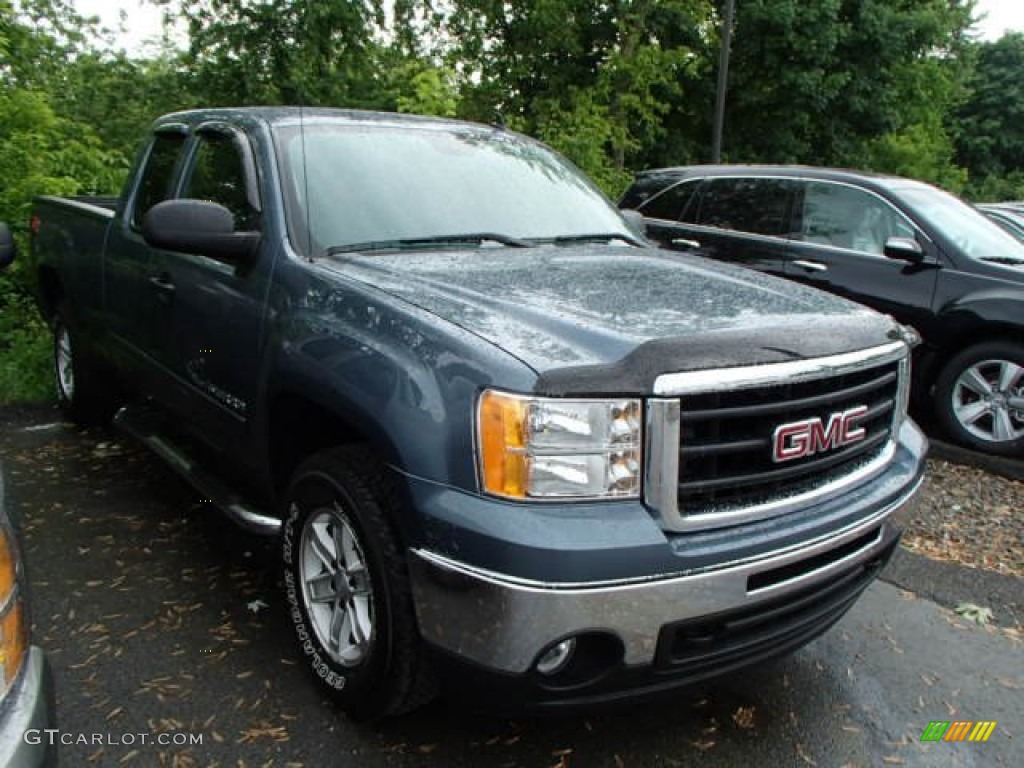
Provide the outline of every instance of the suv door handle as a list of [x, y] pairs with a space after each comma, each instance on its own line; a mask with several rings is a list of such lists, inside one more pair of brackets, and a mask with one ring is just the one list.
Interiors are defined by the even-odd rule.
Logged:
[[176, 289], [170, 277], [167, 273], [163, 273], [157, 276], [150, 276], [149, 282], [159, 294], [162, 300], [167, 301], [174, 293]]
[[794, 266], [797, 266], [811, 272], [823, 272], [828, 270], [828, 266], [825, 264], [820, 262], [803, 260], [796, 260], [792, 262]]
[[673, 238], [670, 243], [673, 245], [681, 246], [692, 249], [700, 249], [701, 245], [699, 241], [685, 238]]

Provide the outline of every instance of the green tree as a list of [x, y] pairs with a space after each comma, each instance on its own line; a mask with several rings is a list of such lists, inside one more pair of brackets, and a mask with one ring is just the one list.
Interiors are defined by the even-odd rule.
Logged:
[[932, 183], [955, 193], [963, 193], [968, 175], [967, 170], [953, 164], [951, 160], [955, 154], [953, 141], [938, 115], [934, 115], [929, 123], [916, 123], [896, 132], [889, 133], [868, 142], [859, 162], [854, 163], [864, 169], [896, 174]]
[[190, 46], [178, 64], [189, 76], [176, 84], [187, 97], [183, 106], [294, 105], [329, 106], [452, 115], [457, 97], [451, 72], [421, 52], [421, 35], [430, 7], [428, 3], [401, 0], [388, 4], [375, 0], [149, 0], [164, 8], [167, 16], [187, 24]]
[[165, 7], [169, 15], [187, 23], [190, 47], [184, 62], [191, 74], [194, 92], [209, 106], [252, 104], [303, 104], [363, 107], [379, 105], [380, 84], [376, 64], [381, 46], [378, 41], [387, 26], [382, 0], [334, 0], [330, 2], [294, 0], [154, 0]]
[[453, 117], [457, 114], [458, 95], [451, 72], [419, 61], [408, 61], [391, 69], [392, 90], [396, 93], [394, 101], [399, 112], [446, 117]]
[[521, 3], [501, 3], [490, 0], [456, 0], [436, 16], [443, 54], [461, 79], [461, 115], [488, 122], [500, 115], [513, 127], [542, 138], [559, 148], [614, 195], [630, 177], [629, 169], [646, 148], [666, 138], [671, 105], [686, 98], [683, 85], [696, 71], [697, 63], [692, 47], [693, 36], [711, 14], [707, 0], [618, 0], [609, 3], [590, 0], [537, 0]]
[[[120, 185], [127, 165], [123, 152], [107, 150], [90, 127], [58, 114], [48, 91], [60, 81], [62, 63], [84, 48], [92, 28], [60, 0], [21, 3], [18, 13], [11, 3], [0, 0], [0, 179], [0, 218], [12, 226], [23, 254], [32, 195], [112, 192]], [[48, 388], [48, 334], [29, 297], [26, 265], [22, 259], [0, 275], [0, 401], [42, 397]]]
[[131, 156], [142, 140], [145, 130], [154, 119], [165, 113], [204, 105], [202, 98], [190, 90], [192, 82], [182, 61], [180, 52], [164, 51], [150, 58], [136, 59], [121, 51], [90, 50], [77, 55], [66, 63], [54, 88], [47, 90], [54, 109], [60, 114], [90, 126], [107, 148]]
[[974, 71], [969, 83], [969, 96], [956, 114], [959, 127], [957, 141], [958, 159], [970, 172], [970, 194], [978, 198], [993, 199], [1024, 198], [1024, 186], [1019, 183], [1024, 171], [1024, 60], [1024, 33], [1007, 34], [995, 42], [978, 44]]
[[943, 131], [942, 118], [958, 97], [962, 73], [959, 56], [974, 0], [821, 0], [813, 4], [788, 0], [746, 0], [737, 4], [724, 147], [731, 161], [802, 162], [831, 165], [863, 162], [878, 138], [891, 135], [890, 143], [925, 130], [930, 135]]

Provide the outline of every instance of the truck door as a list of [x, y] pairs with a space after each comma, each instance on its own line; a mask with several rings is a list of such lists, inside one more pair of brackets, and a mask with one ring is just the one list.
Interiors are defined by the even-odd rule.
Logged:
[[111, 337], [111, 353], [119, 358], [119, 367], [127, 373], [142, 392], [163, 401], [171, 382], [166, 367], [171, 339], [167, 323], [167, 315], [173, 299], [173, 288], [169, 285], [165, 252], [153, 248], [144, 241], [141, 230], [144, 215], [154, 205], [171, 197], [186, 147], [188, 129], [183, 125], [167, 125], [158, 129], [147, 148], [135, 186], [129, 190], [124, 204], [110, 229], [104, 253], [104, 306]]
[[[174, 337], [171, 348], [171, 372], [184, 386], [186, 399], [174, 407], [186, 412], [189, 424], [213, 447], [228, 450], [244, 437], [258, 381], [263, 305], [269, 282], [269, 265], [255, 258], [252, 263], [229, 263], [210, 256], [168, 252], [165, 266], [174, 288], [173, 308], [168, 319]], [[261, 222], [260, 204], [253, 153], [247, 137], [236, 128], [222, 124], [207, 124], [197, 129], [186, 160], [178, 197], [213, 201], [226, 207], [233, 214], [237, 231], [260, 230]]]

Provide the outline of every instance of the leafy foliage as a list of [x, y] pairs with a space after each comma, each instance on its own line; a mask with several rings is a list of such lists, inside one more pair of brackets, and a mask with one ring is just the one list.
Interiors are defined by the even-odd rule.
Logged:
[[[112, 193], [120, 187], [145, 127], [159, 114], [189, 107], [248, 104], [300, 104], [380, 109], [504, 123], [554, 145], [615, 197], [641, 168], [702, 162], [708, 159], [724, 0], [444, 0], [147, 0], [188, 31], [185, 51], [167, 44], [140, 57], [116, 50], [96, 20], [77, 15], [70, 0], [0, 0], [0, 218], [13, 224], [23, 251], [31, 197], [36, 194]], [[975, 0], [744, 0], [737, 2], [726, 113], [725, 155], [731, 162], [793, 162], [861, 167], [923, 179], [978, 199], [1024, 198], [1024, 34], [1010, 35], [994, 43], [972, 42], [967, 34]], [[0, 399], [40, 396], [47, 378], [47, 336], [29, 301], [25, 260], [0, 275]]]
[[462, 78], [462, 116], [488, 122], [501, 115], [511, 126], [540, 137], [560, 149], [611, 192], [620, 191], [631, 175], [628, 170], [644, 148], [667, 137], [671, 105], [685, 98], [682, 84], [694, 73], [696, 59], [691, 45], [701, 21], [711, 13], [707, 0], [621, 0], [609, 3], [590, 0], [539, 0], [529, 3], [498, 3], [491, 0], [455, 0], [447, 15], [437, 14], [438, 36], [447, 39], [443, 53]]
[[[0, 3], [0, 177], [5, 180], [0, 189], [0, 220], [10, 223], [23, 254], [27, 253], [26, 231], [32, 195], [106, 192], [120, 187], [128, 165], [122, 150], [108, 149], [90, 127], [56, 112], [48, 89], [61, 79], [62, 70], [49, 59], [36, 60], [37, 56], [67, 55], [70, 46], [80, 45], [87, 25], [60, 0], [23, 4], [24, 17], [17, 17], [10, 3]], [[32, 304], [28, 288], [28, 270], [22, 259], [0, 276], [0, 402], [45, 397], [49, 375], [48, 331]]]
[[[855, 165], [871, 152], [871, 144], [888, 135], [896, 142], [925, 131], [940, 145], [941, 117], [957, 98], [960, 36], [969, 23], [969, 4], [944, 0], [821, 0], [815, 3], [798, 3], [793, 0], [762, 0], [738, 3], [725, 144], [730, 161], [801, 162], [828, 165]], [[902, 153], [883, 155], [887, 160], [902, 159]]]
[[1024, 169], [1024, 80], [1021, 75], [1024, 70], [1024, 33], [1007, 34], [996, 42], [979, 45], [976, 54], [977, 62], [969, 84], [970, 94], [958, 113], [960, 129], [957, 144], [959, 161], [971, 172], [971, 192], [975, 197], [993, 199], [1012, 197], [1019, 199], [1024, 196], [1024, 188], [1019, 181]]

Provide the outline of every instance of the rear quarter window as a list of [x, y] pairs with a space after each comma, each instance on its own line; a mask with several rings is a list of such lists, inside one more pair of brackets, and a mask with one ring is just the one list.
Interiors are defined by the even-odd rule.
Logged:
[[624, 195], [618, 204], [620, 208], [638, 210], [649, 200], [658, 195], [669, 187], [681, 181], [677, 173], [653, 172], [644, 173], [638, 177]]
[[156, 134], [143, 170], [141, 180], [135, 198], [131, 220], [132, 225], [137, 229], [141, 228], [143, 219], [147, 211], [158, 203], [170, 198], [173, 192], [172, 186], [175, 171], [186, 137], [178, 134]]
[[652, 218], [674, 221], [678, 220], [682, 217], [700, 184], [700, 179], [693, 179], [679, 183], [646, 202], [639, 210], [646, 216]]

